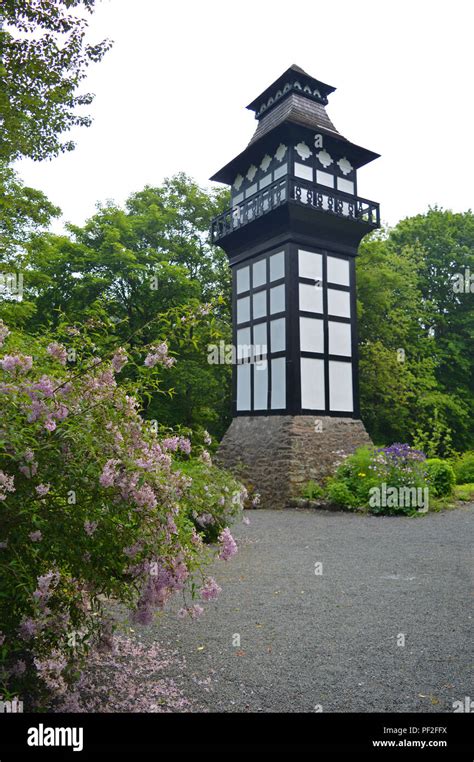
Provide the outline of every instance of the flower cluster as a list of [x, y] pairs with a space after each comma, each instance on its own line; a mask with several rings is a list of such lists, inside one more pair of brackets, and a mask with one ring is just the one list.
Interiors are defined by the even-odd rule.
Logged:
[[168, 355], [168, 347], [165, 341], [160, 344], [153, 347], [151, 347], [145, 359], [144, 364], [147, 367], [153, 367], [158, 364], [160, 364], [167, 368], [169, 368], [176, 363], [176, 359]]

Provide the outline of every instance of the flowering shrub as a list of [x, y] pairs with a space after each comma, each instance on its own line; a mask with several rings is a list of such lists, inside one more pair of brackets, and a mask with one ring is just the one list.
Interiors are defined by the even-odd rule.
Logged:
[[[326, 494], [330, 500], [345, 507], [352, 508], [368, 507], [376, 513], [391, 512], [380, 507], [376, 508], [370, 507], [369, 500], [373, 488], [382, 489], [383, 485], [393, 488], [419, 488], [424, 489], [427, 485], [425, 462], [425, 455], [421, 451], [413, 449], [407, 444], [396, 443], [388, 447], [380, 448], [366, 447], [358, 448], [354, 454], [346, 458], [326, 485]], [[411, 509], [407, 505], [396, 512], [411, 513]]]
[[[146, 624], [176, 591], [186, 596], [182, 616], [199, 616], [204, 608], [190, 599], [212, 600], [220, 589], [204, 570], [217, 552], [225, 560], [237, 550], [226, 522], [239, 511], [245, 495], [237, 482], [213, 466], [204, 452], [193, 466], [176, 458], [190, 458], [191, 444], [185, 436], [162, 438], [139, 416], [139, 403], [132, 392], [139, 389], [117, 383], [117, 375], [131, 358], [126, 348], [117, 349], [109, 361], [94, 355], [94, 339], [76, 329], [66, 329], [67, 345], [51, 338], [39, 339], [12, 333], [0, 322], [0, 399], [0, 694], [6, 697], [18, 695], [31, 702], [29, 708], [45, 706], [51, 694], [63, 696], [78, 675], [78, 667], [94, 641], [111, 631], [106, 612], [107, 600], [113, 598], [132, 607], [135, 621]], [[165, 343], [150, 345], [137, 361], [137, 384], [142, 384], [146, 372], [150, 389], [159, 389], [160, 375], [173, 365]], [[219, 541], [216, 551], [205, 543], [208, 539]], [[70, 366], [68, 356], [76, 358]]]

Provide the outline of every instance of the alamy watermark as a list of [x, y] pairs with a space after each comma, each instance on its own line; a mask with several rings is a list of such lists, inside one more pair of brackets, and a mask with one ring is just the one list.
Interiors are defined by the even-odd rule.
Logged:
[[238, 362], [248, 362], [254, 364], [258, 370], [265, 370], [267, 366], [267, 345], [263, 344], [227, 344], [222, 340], [217, 344], [209, 344], [207, 348], [207, 360], [209, 364], [235, 364]]
[[17, 301], [22, 301], [23, 295], [23, 274], [15, 272], [0, 272], [0, 298], [5, 297], [11, 298]]
[[429, 487], [408, 487], [404, 486], [398, 487], [388, 485], [384, 482], [380, 487], [373, 487], [369, 489], [369, 503], [370, 507], [396, 508], [412, 508], [417, 509], [419, 513], [424, 513], [428, 511], [429, 507]]
[[466, 267], [463, 273], [457, 273], [453, 276], [452, 285], [454, 293], [469, 293], [474, 294], [474, 273], [471, 274], [470, 268]]

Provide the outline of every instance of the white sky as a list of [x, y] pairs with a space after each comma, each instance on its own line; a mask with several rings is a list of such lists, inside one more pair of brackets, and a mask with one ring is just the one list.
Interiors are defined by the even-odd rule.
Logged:
[[392, 225], [405, 216], [426, 211], [430, 203], [463, 212], [472, 206], [473, 169], [473, 50], [474, 4], [464, 0], [244, 0], [103, 0], [90, 20], [90, 41], [110, 37], [116, 42], [102, 62], [92, 66], [82, 89], [97, 94], [92, 106], [85, 108], [94, 118], [93, 126], [75, 131], [76, 151], [41, 164], [25, 160], [16, 165], [25, 183], [43, 190], [64, 211], [64, 220], [80, 224], [95, 211], [95, 202], [113, 199], [120, 203], [131, 193], [182, 170], [204, 185], [211, 185], [207, 179], [245, 147], [258, 123], [244, 107], [293, 63], [337, 89], [329, 98], [328, 112], [337, 129], [350, 140], [383, 155], [358, 173], [358, 195], [380, 202], [382, 219]]

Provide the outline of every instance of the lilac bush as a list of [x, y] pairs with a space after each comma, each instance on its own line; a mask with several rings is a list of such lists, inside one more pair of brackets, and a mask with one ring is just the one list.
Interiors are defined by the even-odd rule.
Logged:
[[[228, 475], [216, 469], [205, 449], [193, 460], [190, 440], [182, 435], [163, 438], [140, 415], [137, 386], [116, 380], [126, 363], [137, 362], [137, 384], [148, 383], [149, 390], [159, 389], [161, 374], [169, 372], [174, 363], [164, 342], [146, 347], [132, 358], [129, 348], [119, 347], [109, 359], [95, 355], [94, 340], [75, 328], [67, 330], [67, 346], [55, 337], [35, 338], [11, 331], [0, 321], [0, 623], [0, 693], [5, 697], [19, 695], [29, 708], [46, 706], [51, 696], [64, 696], [78, 675], [81, 663], [91, 646], [108, 632], [107, 601], [114, 599], [131, 606], [135, 622], [147, 625], [175, 592], [184, 595], [184, 613], [194, 618], [202, 613], [203, 607], [191, 599], [213, 600], [221, 588], [206, 573], [206, 566], [217, 554], [227, 560], [237, 549], [227, 524], [242, 506], [246, 491]], [[216, 548], [207, 542], [206, 528], [198, 519], [207, 512], [209, 526], [215, 527]], [[186, 472], [187, 461], [193, 464], [193, 476]], [[76, 362], [67, 361], [71, 350]]]

